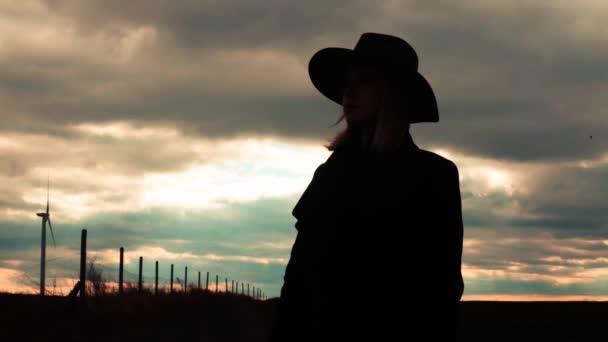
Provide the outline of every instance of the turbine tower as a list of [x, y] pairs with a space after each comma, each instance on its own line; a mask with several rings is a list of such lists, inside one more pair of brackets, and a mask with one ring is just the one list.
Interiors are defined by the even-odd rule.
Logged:
[[50, 218], [49, 207], [49, 181], [47, 178], [47, 201], [46, 212], [41, 213], [37, 213], [37, 216], [42, 217], [41, 243], [41, 254], [40, 277], [40, 295], [43, 296], [45, 295], [45, 274], [46, 252], [46, 224], [48, 220], [48, 222], [52, 237], [54, 246], [55, 246], [55, 241]]

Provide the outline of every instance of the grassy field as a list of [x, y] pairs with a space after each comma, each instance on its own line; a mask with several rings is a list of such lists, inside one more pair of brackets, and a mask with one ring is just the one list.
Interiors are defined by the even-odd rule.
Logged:
[[[88, 307], [67, 304], [65, 297], [41, 297], [30, 295], [0, 294], [1, 335], [5, 341], [12, 339], [46, 341], [52, 340], [123, 341], [135, 341], [152, 338], [159, 341], [180, 339], [208, 341], [263, 341], [267, 339], [276, 300], [261, 302], [245, 297], [200, 293], [191, 295], [155, 296], [144, 296], [130, 295], [121, 297], [111, 296], [90, 298]], [[462, 302], [461, 340], [511, 341], [608, 341], [608, 302]]]
[[189, 295], [167, 295], [161, 296], [139, 295], [91, 297], [87, 306], [66, 304], [66, 297], [41, 297], [30, 295], [0, 295], [0, 317], [2, 324], [0, 336], [12, 338], [1, 340], [54, 341], [76, 340], [89, 341], [141, 341], [145, 339], [157, 341], [176, 341], [180, 339], [184, 341], [263, 341], [267, 338], [274, 306], [269, 303], [257, 302], [248, 297], [201, 293]]
[[608, 302], [462, 302], [462, 311], [461, 334], [464, 340], [508, 341], [608, 341]]

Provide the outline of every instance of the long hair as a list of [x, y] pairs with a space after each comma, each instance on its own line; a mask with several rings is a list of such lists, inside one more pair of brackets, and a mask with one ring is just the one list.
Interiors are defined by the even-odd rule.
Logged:
[[[408, 112], [406, 100], [403, 95], [406, 89], [397, 82], [386, 79], [383, 83], [383, 87], [382, 96], [379, 108], [373, 127], [371, 140], [369, 146], [369, 151], [374, 152], [385, 152], [392, 151], [398, 148], [403, 141], [404, 135], [409, 133], [410, 124], [408, 118]], [[332, 151], [342, 147], [353, 141], [361, 141], [361, 132], [356, 125], [352, 125], [347, 122], [346, 128], [328, 140], [329, 144], [323, 146]], [[338, 119], [331, 127], [336, 125], [346, 118], [343, 108]]]

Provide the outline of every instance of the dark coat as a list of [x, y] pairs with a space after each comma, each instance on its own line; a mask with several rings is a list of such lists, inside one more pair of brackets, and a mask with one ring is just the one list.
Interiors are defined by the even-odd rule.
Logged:
[[463, 227], [458, 169], [453, 162], [432, 152], [418, 148], [408, 133], [403, 147], [397, 152], [370, 153], [351, 146], [333, 151], [327, 161], [318, 166], [311, 182], [292, 211], [296, 224], [297, 234], [286, 269], [270, 341], [337, 341], [367, 337], [380, 341], [382, 336], [408, 336], [417, 330], [428, 335], [427, 326], [442, 334], [454, 332], [459, 318], [459, 304], [464, 288], [461, 270]]

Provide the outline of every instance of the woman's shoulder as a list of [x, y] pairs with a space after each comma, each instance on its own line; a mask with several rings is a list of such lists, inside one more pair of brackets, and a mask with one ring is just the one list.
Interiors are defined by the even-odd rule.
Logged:
[[416, 153], [418, 162], [439, 171], [450, 172], [457, 172], [458, 168], [454, 162], [446, 157], [434, 152], [422, 149], [418, 149]]

